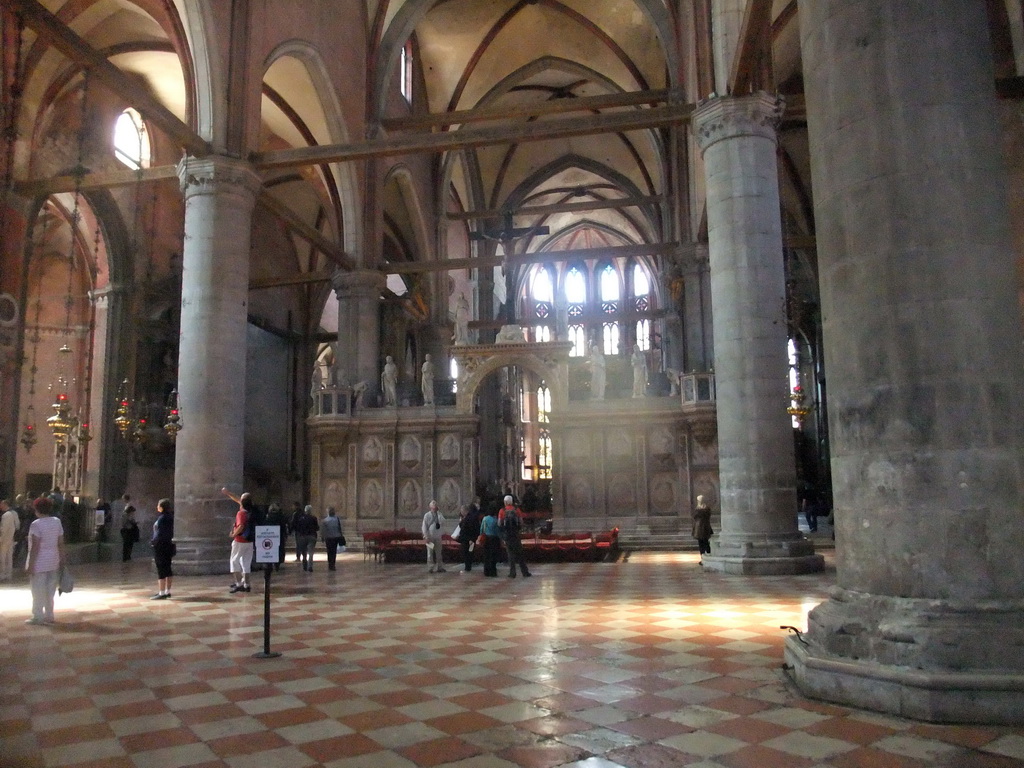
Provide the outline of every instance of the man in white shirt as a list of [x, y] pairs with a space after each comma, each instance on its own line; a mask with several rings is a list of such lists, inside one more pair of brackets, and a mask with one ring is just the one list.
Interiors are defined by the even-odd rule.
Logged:
[[13, 555], [15, 544], [15, 535], [21, 523], [17, 512], [10, 508], [8, 500], [0, 500], [0, 538], [0, 581], [11, 581], [13, 574]]
[[439, 513], [437, 502], [432, 500], [429, 505], [429, 509], [424, 516], [422, 526], [422, 533], [427, 549], [427, 561], [430, 573], [436, 572], [445, 572], [443, 565], [442, 539], [443, 533], [444, 516]]

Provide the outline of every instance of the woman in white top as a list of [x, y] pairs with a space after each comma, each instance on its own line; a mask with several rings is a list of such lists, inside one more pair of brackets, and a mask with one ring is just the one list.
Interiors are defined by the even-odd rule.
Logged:
[[59, 571], [65, 560], [64, 532], [60, 519], [52, 516], [53, 504], [49, 498], [41, 497], [33, 503], [36, 519], [30, 525], [28, 534], [29, 548], [26, 563], [26, 570], [30, 575], [32, 598], [32, 617], [25, 623], [34, 624], [54, 624], [53, 609], [54, 597], [58, 584]]

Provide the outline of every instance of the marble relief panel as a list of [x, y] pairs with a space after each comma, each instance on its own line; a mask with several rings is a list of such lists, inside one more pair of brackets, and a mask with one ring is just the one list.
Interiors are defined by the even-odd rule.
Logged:
[[635, 475], [624, 473], [616, 473], [609, 476], [607, 480], [608, 498], [611, 513], [619, 514], [625, 512], [632, 512], [636, 507]]
[[437, 499], [440, 510], [451, 520], [453, 515], [457, 521], [461, 498], [461, 491], [458, 481], [452, 478], [448, 478], [442, 483]]
[[674, 475], [666, 474], [659, 474], [652, 476], [650, 483], [650, 498], [653, 513], [657, 515], [677, 515], [679, 502], [678, 480]]
[[592, 436], [586, 432], [581, 430], [575, 430], [566, 434], [564, 442], [565, 448], [564, 448], [566, 457], [570, 459], [578, 459], [589, 458], [591, 451], [591, 442]]
[[411, 516], [415, 516], [426, 508], [422, 498], [422, 489], [420, 483], [416, 480], [407, 480], [402, 483], [398, 498], [398, 510], [400, 515]]
[[449, 469], [457, 465], [460, 459], [460, 447], [458, 435], [452, 434], [446, 434], [439, 440], [438, 456], [441, 466]]
[[592, 511], [594, 504], [593, 500], [592, 483], [589, 478], [581, 476], [575, 476], [568, 479], [566, 486], [567, 488], [567, 502], [570, 512], [577, 513], [586, 513]]
[[374, 471], [378, 470], [383, 466], [384, 460], [384, 448], [382, 440], [374, 435], [365, 439], [362, 445], [361, 454], [362, 463], [364, 468], [369, 471]]
[[381, 517], [383, 510], [383, 504], [384, 496], [382, 487], [380, 481], [374, 477], [363, 482], [360, 497], [360, 516], [371, 517]]
[[422, 444], [418, 437], [408, 435], [402, 438], [399, 447], [399, 461], [402, 467], [408, 470], [414, 470], [419, 466], [422, 459]]
[[340, 518], [345, 518], [349, 516], [347, 501], [346, 485], [344, 481], [339, 479], [333, 479], [328, 481], [324, 487], [323, 494], [323, 503], [324, 511], [326, 512], [327, 507], [333, 507]]

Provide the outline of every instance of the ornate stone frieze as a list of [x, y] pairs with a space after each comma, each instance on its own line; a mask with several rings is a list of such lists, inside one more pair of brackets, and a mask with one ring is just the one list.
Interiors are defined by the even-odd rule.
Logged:
[[776, 130], [784, 110], [785, 103], [783, 98], [763, 92], [743, 97], [718, 97], [701, 103], [693, 113], [692, 120], [695, 136], [702, 153], [718, 141], [741, 136], [756, 136], [776, 141], [777, 137]]

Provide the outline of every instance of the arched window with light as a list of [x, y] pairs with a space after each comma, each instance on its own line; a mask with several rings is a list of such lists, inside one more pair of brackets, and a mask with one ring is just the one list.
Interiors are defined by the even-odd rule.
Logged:
[[[635, 311], [639, 314], [646, 314], [651, 310], [650, 293], [650, 282], [646, 270], [638, 263], [634, 263], [632, 275], [633, 291], [633, 302]], [[651, 347], [651, 322], [649, 317], [641, 317], [636, 323], [636, 342], [642, 351], [649, 351]]]
[[584, 313], [587, 301], [586, 278], [581, 268], [574, 264], [566, 274], [564, 282], [564, 291], [567, 305], [568, 317], [568, 336], [573, 345], [569, 356], [581, 357], [587, 354], [586, 333], [586, 327]]
[[545, 382], [542, 381], [537, 391], [537, 400], [538, 422], [540, 426], [538, 433], [537, 455], [538, 479], [550, 479], [552, 475], [551, 470], [551, 437], [549, 428], [551, 407], [551, 393]]
[[550, 269], [541, 268], [533, 271], [532, 284], [530, 290], [533, 303], [533, 315], [536, 323], [533, 328], [533, 337], [535, 341], [548, 342], [553, 339], [551, 324], [554, 319], [553, 301], [554, 297], [554, 288]]
[[411, 39], [406, 41], [400, 52], [400, 83], [399, 83], [401, 95], [411, 104], [413, 99], [413, 44]]
[[[618, 272], [611, 264], [607, 264], [599, 272], [600, 308], [603, 317], [617, 317], [620, 311], [621, 285]], [[608, 355], [618, 355], [620, 350], [620, 323], [610, 320], [602, 323], [602, 336], [603, 354]]]
[[146, 126], [139, 112], [132, 108], [128, 108], [122, 112], [115, 122], [113, 142], [115, 156], [121, 163], [134, 170], [149, 168], [151, 159], [151, 145]]

